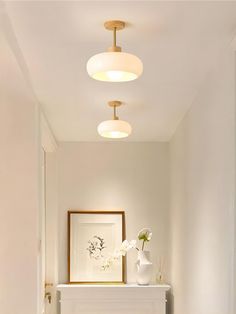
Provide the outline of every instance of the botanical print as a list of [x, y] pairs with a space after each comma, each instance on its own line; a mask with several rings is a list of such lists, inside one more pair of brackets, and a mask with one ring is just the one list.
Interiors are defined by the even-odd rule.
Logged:
[[104, 271], [102, 267], [104, 260], [114, 252], [115, 248], [120, 246], [122, 242], [123, 221], [121, 212], [115, 213], [111, 212], [99, 213], [74, 212], [69, 215], [70, 229], [70, 248], [69, 252], [70, 256], [70, 276], [69, 278], [71, 283], [90, 282], [123, 282], [123, 266], [122, 259], [117, 260], [113, 267]]
[[92, 259], [98, 260], [104, 257], [103, 255], [103, 251], [106, 247], [105, 245], [105, 241], [102, 237], [95, 235], [92, 239], [88, 241], [89, 246], [85, 249], [89, 251], [89, 257]]

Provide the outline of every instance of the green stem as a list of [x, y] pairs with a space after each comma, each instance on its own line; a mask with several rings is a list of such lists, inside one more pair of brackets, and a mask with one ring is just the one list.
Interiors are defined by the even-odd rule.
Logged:
[[142, 249], [143, 252], [144, 248], [145, 240], [143, 240]]

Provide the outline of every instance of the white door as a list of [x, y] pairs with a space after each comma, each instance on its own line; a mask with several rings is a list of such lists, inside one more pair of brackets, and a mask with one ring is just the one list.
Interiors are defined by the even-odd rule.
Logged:
[[44, 271], [45, 296], [45, 314], [57, 314], [57, 302], [58, 304], [56, 287], [58, 280], [58, 239], [57, 229], [58, 221], [58, 207], [57, 198], [58, 194], [57, 187], [57, 152], [47, 152], [44, 156], [44, 165], [45, 169], [44, 174], [45, 180], [45, 192], [44, 231], [44, 248], [45, 252], [44, 257], [45, 264]]
[[41, 196], [40, 233], [40, 280], [39, 310], [38, 314], [57, 314], [56, 286], [58, 282], [58, 270], [57, 266], [58, 262], [57, 233], [57, 217], [58, 213], [57, 194], [57, 144], [51, 131], [43, 115], [42, 114], [40, 119], [41, 135], [41, 144], [42, 148], [41, 155], [41, 189], [42, 191]]
[[41, 189], [40, 210], [40, 258], [39, 256], [40, 262], [40, 270], [39, 274], [40, 278], [40, 287], [39, 292], [40, 290], [39, 301], [39, 313], [42, 314], [46, 314], [45, 309], [45, 153], [42, 147], [41, 149], [41, 172], [40, 181]]
[[53, 303], [54, 305], [56, 301], [55, 292], [54, 294], [55, 286], [50, 279], [48, 266], [49, 264], [49, 260], [50, 247], [47, 246], [50, 245], [50, 233], [49, 234], [50, 227], [47, 223], [51, 223], [47, 219], [47, 199], [46, 194], [47, 196], [46, 164], [47, 156], [46, 152], [42, 148], [41, 155], [41, 217], [40, 222], [41, 228], [41, 248], [40, 252], [41, 278], [40, 297], [41, 301], [40, 309], [39, 313], [46, 314], [56, 314], [53, 308]]

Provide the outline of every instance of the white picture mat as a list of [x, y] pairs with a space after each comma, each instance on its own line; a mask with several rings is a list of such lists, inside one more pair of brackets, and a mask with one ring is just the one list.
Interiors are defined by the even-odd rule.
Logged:
[[[122, 214], [97, 214], [95, 213], [91, 214], [71, 213], [70, 216], [70, 282], [107, 282], [122, 281], [122, 259], [117, 260], [110, 268], [104, 271], [101, 267], [104, 259], [114, 252], [115, 249], [119, 248], [122, 242]], [[94, 236], [98, 236], [104, 239], [104, 245], [105, 247], [102, 251], [102, 256], [97, 261], [95, 258], [91, 258], [88, 250], [89, 242], [94, 240]]]

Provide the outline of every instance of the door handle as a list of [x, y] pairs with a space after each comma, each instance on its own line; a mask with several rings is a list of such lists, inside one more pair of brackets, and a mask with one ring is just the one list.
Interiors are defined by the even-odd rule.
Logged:
[[48, 299], [49, 304], [51, 304], [52, 298], [52, 296], [50, 292], [46, 292], [48, 293], [45, 293], [45, 299]]

